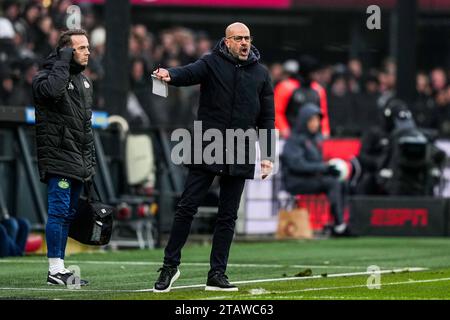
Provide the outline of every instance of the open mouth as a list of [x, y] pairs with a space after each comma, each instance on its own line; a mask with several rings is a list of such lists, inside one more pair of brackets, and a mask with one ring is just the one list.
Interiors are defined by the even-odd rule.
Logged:
[[244, 47], [246, 48], [241, 48], [240, 53], [243, 55], [247, 55], [249, 51], [248, 48]]

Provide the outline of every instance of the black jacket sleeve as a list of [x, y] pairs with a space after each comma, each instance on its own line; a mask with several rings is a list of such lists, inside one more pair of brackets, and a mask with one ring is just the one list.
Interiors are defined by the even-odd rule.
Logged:
[[54, 64], [50, 71], [42, 71], [37, 74], [33, 80], [32, 85], [34, 97], [37, 102], [47, 99], [59, 99], [64, 93], [69, 81], [70, 76], [69, 67], [70, 67], [69, 62], [58, 60]]
[[257, 125], [258, 129], [262, 129], [266, 130], [267, 135], [260, 135], [260, 140], [259, 140], [261, 151], [261, 160], [269, 160], [273, 162], [275, 158], [275, 139], [276, 139], [274, 127], [275, 116], [274, 107], [274, 97], [272, 84], [270, 76], [267, 71], [266, 78], [263, 88], [260, 94], [260, 113], [257, 121]]
[[179, 86], [187, 86], [199, 84], [206, 79], [208, 72], [206, 62], [202, 59], [200, 59], [195, 62], [184, 66], [172, 68], [168, 69], [170, 76], [171, 80], [169, 83], [170, 85]]

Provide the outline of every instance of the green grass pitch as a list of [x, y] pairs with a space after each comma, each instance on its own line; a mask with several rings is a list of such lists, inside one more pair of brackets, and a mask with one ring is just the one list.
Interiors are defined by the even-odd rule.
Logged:
[[[204, 292], [204, 286], [209, 265], [210, 245], [187, 245], [182, 252], [181, 276], [170, 293], [153, 293], [151, 290], [163, 257], [163, 249], [112, 251], [76, 254], [66, 257], [66, 266], [75, 265], [80, 267], [82, 277], [90, 281], [89, 286], [77, 290], [46, 285], [47, 259], [43, 256], [32, 256], [0, 259], [0, 299], [134, 299], [138, 300], [173, 299], [243, 299], [283, 300], [304, 299], [310, 300], [321, 299], [450, 299], [450, 239], [440, 238], [354, 238], [304, 241], [293, 241], [234, 243], [231, 250], [227, 272], [231, 282], [238, 282], [239, 292]], [[376, 284], [367, 272], [367, 268], [373, 265], [381, 267], [380, 288], [369, 289], [366, 283]]]

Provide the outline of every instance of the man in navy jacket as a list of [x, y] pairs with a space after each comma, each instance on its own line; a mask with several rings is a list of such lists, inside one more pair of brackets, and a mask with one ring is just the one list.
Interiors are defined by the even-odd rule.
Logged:
[[286, 142], [281, 155], [282, 169], [282, 174], [284, 187], [289, 193], [294, 195], [301, 194], [311, 194], [326, 193], [331, 207], [331, 213], [334, 219], [334, 226], [332, 231], [334, 235], [346, 235], [347, 227], [343, 219], [346, 190], [344, 182], [339, 181], [339, 170], [333, 165], [328, 163], [323, 160], [321, 146], [323, 139], [320, 129], [320, 123], [322, 115], [321, 111], [317, 105], [308, 103], [301, 108], [297, 118], [297, 122], [291, 135]]
[[[232, 129], [264, 129], [268, 130], [267, 141], [261, 143], [261, 171], [264, 177], [272, 171], [274, 151], [271, 147], [273, 139], [274, 119], [273, 89], [268, 71], [259, 63], [260, 55], [258, 51], [251, 43], [250, 30], [243, 23], [233, 23], [227, 27], [224, 38], [216, 45], [212, 53], [205, 55], [195, 62], [186, 66], [167, 69], [159, 68], [153, 74], [163, 81], [175, 86], [201, 85], [198, 118], [202, 125], [202, 130], [214, 129], [220, 131], [224, 137], [227, 130]], [[216, 175], [220, 175], [220, 195], [218, 215], [214, 233], [210, 261], [210, 268], [205, 290], [238, 291], [237, 287], [229, 283], [225, 273], [240, 200], [246, 179], [254, 177], [255, 165], [249, 153], [250, 142], [235, 146], [235, 155], [242, 151], [245, 155], [245, 163], [223, 161], [211, 163], [207, 162], [191, 163], [184, 191], [177, 206], [170, 237], [166, 247], [163, 267], [154, 287], [154, 292], [168, 292], [180, 273], [178, 269], [181, 256], [181, 250], [187, 239], [193, 217]], [[223, 147], [225, 158], [230, 150]]]

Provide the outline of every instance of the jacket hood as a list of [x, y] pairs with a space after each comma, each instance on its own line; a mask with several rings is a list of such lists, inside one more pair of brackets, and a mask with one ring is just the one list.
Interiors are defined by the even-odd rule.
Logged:
[[228, 50], [225, 44], [225, 38], [222, 38], [215, 46], [213, 50], [213, 52], [220, 55], [234, 63], [238, 62], [242, 65], [246, 65], [258, 62], [260, 59], [260, 54], [256, 47], [253, 45], [251, 45], [250, 50], [250, 52], [247, 60], [243, 61], [244, 60], [239, 60], [231, 55]]
[[298, 134], [305, 134], [305, 133], [311, 136], [314, 136], [320, 134], [320, 130], [315, 134], [310, 133], [307, 127], [308, 120], [309, 121], [314, 115], [318, 115], [322, 118], [323, 116], [320, 109], [317, 105], [310, 103], [308, 103], [303, 106], [300, 109], [297, 119], [295, 129], [295, 133]]
[[44, 61], [42, 65], [42, 68], [45, 69], [50, 69], [52, 68], [54, 63], [58, 60], [58, 55], [56, 50], [53, 50], [47, 57]]

